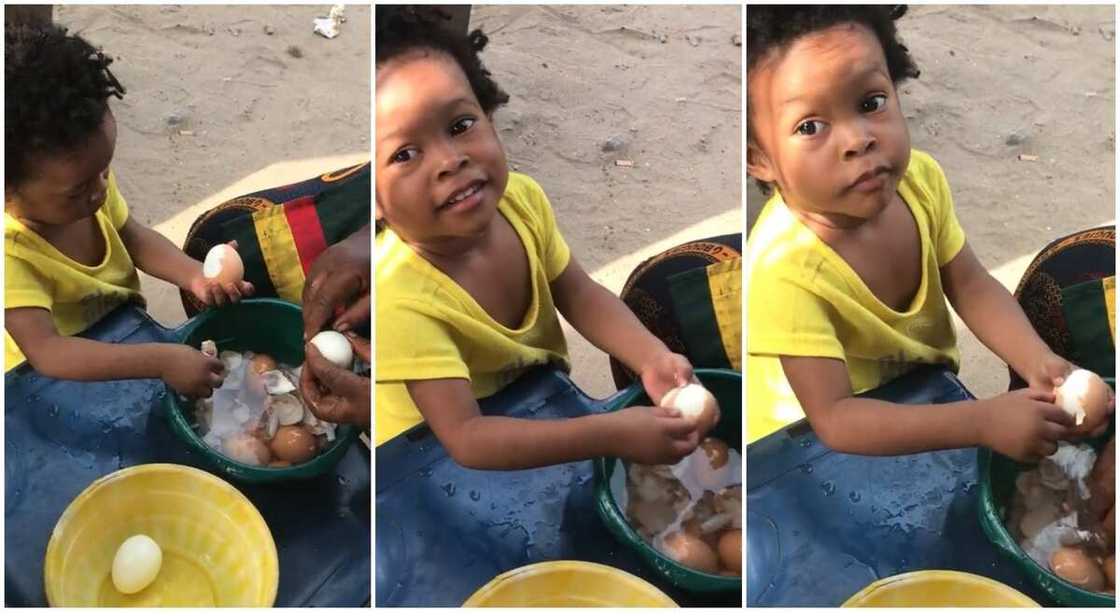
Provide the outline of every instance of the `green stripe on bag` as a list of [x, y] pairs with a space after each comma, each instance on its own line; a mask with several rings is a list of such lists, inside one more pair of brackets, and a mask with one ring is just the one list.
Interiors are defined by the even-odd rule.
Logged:
[[714, 308], [707, 268], [696, 268], [667, 277], [669, 288], [677, 320], [681, 328], [681, 338], [685, 345], [695, 367], [732, 369], [732, 364], [724, 348], [724, 344], [720, 332], [720, 324]]
[[1114, 285], [1099, 279], [1070, 286], [1062, 290], [1062, 307], [1071, 336], [1070, 357], [1078, 366], [1091, 370], [1104, 377], [1113, 377], [1115, 373], [1115, 349], [1110, 318], [1115, 315], [1110, 310], [1108, 305], [1109, 301], [1106, 291], [1114, 291]]

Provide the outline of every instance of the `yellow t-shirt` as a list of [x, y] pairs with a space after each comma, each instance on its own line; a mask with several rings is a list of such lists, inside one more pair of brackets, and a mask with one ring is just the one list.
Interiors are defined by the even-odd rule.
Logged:
[[746, 252], [748, 264], [748, 442], [754, 441], [804, 417], [804, 413], [783, 372], [779, 355], [844, 359], [854, 393], [863, 393], [907, 372], [917, 364], [944, 363], [957, 370], [959, 359], [954, 330], [941, 282], [940, 268], [953, 259], [964, 245], [965, 237], [956, 217], [949, 186], [939, 165], [927, 154], [914, 150], [898, 191], [917, 221], [923, 263], [921, 284], [907, 311], [897, 311], [880, 302], [845, 260], [794, 216], [777, 192], [767, 203], [749, 237]]
[[[94, 216], [105, 242], [106, 252], [103, 260], [95, 266], [87, 266], [69, 258], [13, 216], [5, 212], [5, 267], [4, 308], [36, 307], [49, 310], [59, 335], [71, 336], [82, 332], [118, 306], [130, 300], [142, 302], [139, 279], [135, 266], [119, 234], [128, 217], [127, 206], [117, 187], [115, 176], [110, 174], [106, 201], [96, 212]], [[11, 336], [5, 330], [5, 372], [9, 371], [25, 361], [25, 357]]]
[[423, 420], [403, 381], [445, 378], [468, 378], [476, 399], [492, 395], [533, 366], [552, 362], [568, 369], [567, 348], [549, 286], [567, 267], [571, 252], [557, 228], [550, 204], [540, 186], [528, 176], [511, 172], [505, 192], [497, 209], [514, 227], [526, 250], [531, 274], [532, 300], [521, 326], [513, 330], [495, 321], [461, 286], [407, 246], [391, 229], [385, 229], [376, 237], [376, 444], [383, 443]]

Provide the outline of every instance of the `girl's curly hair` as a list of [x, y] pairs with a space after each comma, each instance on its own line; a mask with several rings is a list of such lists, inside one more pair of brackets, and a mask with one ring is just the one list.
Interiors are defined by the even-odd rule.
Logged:
[[437, 8], [430, 6], [406, 6], [378, 5], [375, 12], [376, 26], [375, 30], [376, 40], [375, 62], [378, 67], [399, 56], [411, 51], [427, 49], [445, 53], [451, 56], [463, 71], [484, 112], [489, 115], [509, 100], [509, 96], [498, 86], [482, 63], [479, 54], [488, 43], [489, 39], [482, 31], [477, 29], [464, 36], [448, 28], [449, 16]]
[[66, 151], [82, 144], [99, 129], [107, 111], [109, 97], [123, 98], [125, 89], [108, 68], [113, 60], [78, 35], [69, 34], [66, 28], [57, 25], [33, 26], [5, 24], [5, 183], [10, 186], [17, 186], [30, 175], [29, 158], [36, 154]]

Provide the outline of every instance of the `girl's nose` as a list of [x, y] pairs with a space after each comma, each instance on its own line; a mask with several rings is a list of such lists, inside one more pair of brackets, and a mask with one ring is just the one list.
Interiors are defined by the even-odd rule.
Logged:
[[439, 160], [439, 176], [444, 176], [456, 173], [468, 163], [469, 157], [453, 143], [449, 143], [441, 148]]
[[843, 157], [847, 159], [855, 158], [874, 150], [877, 146], [877, 138], [862, 122], [858, 122], [849, 132], [844, 146]]
[[97, 204], [103, 203], [107, 196], [109, 172], [107, 168], [105, 171], [98, 175], [97, 180], [91, 193], [91, 202]]

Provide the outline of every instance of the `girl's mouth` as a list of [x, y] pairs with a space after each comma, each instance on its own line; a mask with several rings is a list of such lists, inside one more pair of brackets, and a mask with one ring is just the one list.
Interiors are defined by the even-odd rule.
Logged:
[[473, 181], [465, 188], [455, 192], [441, 205], [437, 209], [438, 212], [449, 211], [466, 211], [474, 209], [481, 203], [483, 195], [482, 191], [486, 181]]

